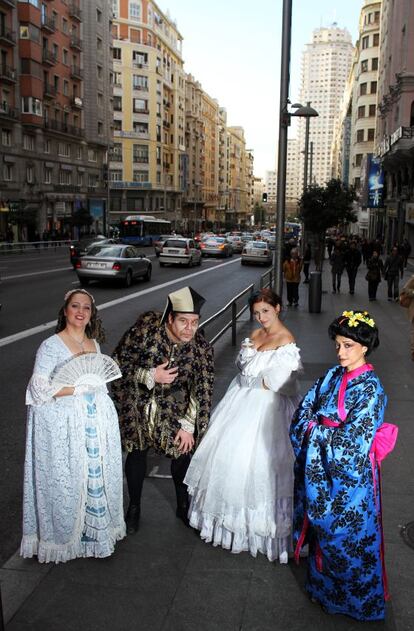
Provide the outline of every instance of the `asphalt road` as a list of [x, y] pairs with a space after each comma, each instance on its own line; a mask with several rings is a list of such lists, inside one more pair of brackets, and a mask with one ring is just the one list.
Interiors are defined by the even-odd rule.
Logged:
[[[66, 290], [79, 286], [76, 274], [70, 266], [67, 247], [56, 251], [46, 250], [19, 255], [0, 256], [0, 302], [4, 304], [0, 314], [0, 391], [1, 395], [0, 420], [0, 457], [2, 462], [0, 484], [0, 565], [17, 549], [21, 535], [21, 500], [25, 434], [25, 389], [32, 371], [36, 351], [42, 340], [53, 333], [53, 327], [47, 327], [36, 333], [32, 329], [55, 320]], [[102, 304], [101, 314], [107, 334], [107, 341], [101, 350], [110, 353], [123, 333], [135, 320], [138, 314], [149, 309], [163, 310], [168, 293], [189, 284], [207, 299], [203, 312], [203, 319], [213, 314], [239, 292], [251, 283], [257, 282], [264, 269], [251, 266], [241, 266], [239, 256], [224, 260], [204, 259], [202, 266], [189, 269], [185, 268], [159, 267], [158, 261], [149, 248], [142, 250], [153, 261], [153, 274], [150, 283], [140, 281], [128, 289], [119, 286], [91, 284], [89, 289], [94, 296], [98, 307]]]

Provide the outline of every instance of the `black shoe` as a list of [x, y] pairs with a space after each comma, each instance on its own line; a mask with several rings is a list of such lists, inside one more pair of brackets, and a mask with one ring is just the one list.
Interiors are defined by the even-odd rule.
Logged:
[[350, 292], [349, 293], [353, 295], [354, 294], [354, 290], [350, 290]]
[[140, 515], [140, 506], [135, 504], [130, 503], [125, 517], [126, 527], [127, 534], [130, 535], [134, 534], [138, 531], [139, 527]]
[[176, 512], [176, 516], [183, 522], [186, 527], [190, 527], [190, 523], [188, 517], [188, 507], [186, 506], [184, 507], [177, 507]]
[[335, 287], [332, 291], [333, 294], [336, 294], [336, 290]]

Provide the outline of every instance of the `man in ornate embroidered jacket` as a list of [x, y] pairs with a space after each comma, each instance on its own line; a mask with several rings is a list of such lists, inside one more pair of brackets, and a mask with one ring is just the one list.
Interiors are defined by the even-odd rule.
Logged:
[[177, 516], [187, 524], [188, 500], [187, 489], [183, 482], [190, 460], [192, 451], [206, 430], [209, 420], [214, 374], [213, 349], [201, 334], [197, 332], [201, 306], [206, 301], [189, 286], [170, 294], [163, 314], [150, 311], [139, 316], [138, 320], [125, 334], [118, 344], [113, 355], [120, 367], [123, 375], [112, 387], [114, 399], [118, 411], [123, 447], [128, 453], [125, 466], [130, 502], [126, 517], [127, 531], [130, 535], [138, 529], [140, 514], [141, 493], [146, 470], [147, 451], [151, 447], [171, 458], [171, 471], [175, 486], [177, 499]]

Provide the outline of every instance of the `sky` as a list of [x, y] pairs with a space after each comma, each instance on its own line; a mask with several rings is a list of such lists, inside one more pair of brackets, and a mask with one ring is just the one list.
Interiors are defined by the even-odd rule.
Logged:
[[[245, 129], [246, 147], [254, 152], [255, 176], [264, 177], [265, 170], [275, 170], [276, 142], [278, 131], [279, 87], [281, 42], [282, 0], [225, 0], [158, 0], [158, 5], [164, 12], [168, 10], [183, 37], [183, 54], [185, 71], [191, 73], [210, 96], [217, 99], [221, 107], [226, 107], [229, 126], [241, 126]], [[290, 99], [293, 104], [299, 97], [301, 56], [306, 44], [311, 41], [312, 31], [321, 26], [328, 26], [334, 22], [341, 28], [349, 28], [354, 44], [357, 38], [359, 15], [365, 0], [343, 0], [334, 3], [330, 0], [293, 0], [292, 19], [292, 37], [290, 75]]]

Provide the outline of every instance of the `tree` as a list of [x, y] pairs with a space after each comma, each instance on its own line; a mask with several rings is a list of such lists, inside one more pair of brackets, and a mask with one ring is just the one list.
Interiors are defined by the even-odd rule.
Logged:
[[265, 211], [264, 207], [260, 205], [256, 202], [255, 206], [254, 207], [254, 223], [256, 226], [261, 225], [265, 223]]
[[308, 234], [308, 240], [312, 241], [316, 268], [321, 270], [325, 243], [325, 236], [327, 229], [337, 226], [343, 226], [357, 221], [357, 216], [353, 208], [353, 203], [357, 197], [354, 189], [349, 187], [338, 179], [331, 179], [325, 186], [313, 185], [306, 189], [300, 199], [300, 217], [304, 224], [305, 230]]

